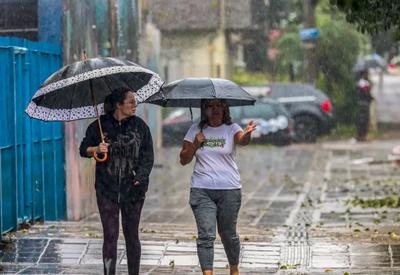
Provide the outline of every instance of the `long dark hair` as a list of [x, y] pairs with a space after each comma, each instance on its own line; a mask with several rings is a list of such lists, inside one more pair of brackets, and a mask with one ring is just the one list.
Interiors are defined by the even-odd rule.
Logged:
[[121, 87], [113, 90], [112, 93], [107, 96], [106, 97], [104, 103], [104, 112], [108, 114], [113, 114], [114, 112], [117, 108], [117, 104], [123, 104], [123, 103], [127, 96], [127, 93], [131, 91], [130, 89], [125, 87]]
[[[202, 129], [205, 127], [208, 122], [208, 118], [206, 114], [206, 111], [208, 107], [208, 105], [212, 99], [202, 99], [201, 102], [201, 119], [198, 125], [199, 125], [199, 128]], [[232, 123], [230, 115], [229, 107], [225, 99], [218, 99], [220, 102], [223, 108], [223, 114], [222, 123], [227, 125], [231, 125]]]

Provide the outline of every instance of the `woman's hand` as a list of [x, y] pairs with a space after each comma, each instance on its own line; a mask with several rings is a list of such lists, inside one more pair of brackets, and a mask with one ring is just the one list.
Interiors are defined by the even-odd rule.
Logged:
[[188, 141], [184, 141], [182, 147], [180, 154], [180, 163], [183, 165], [190, 163], [194, 156], [197, 150], [205, 141], [206, 140], [204, 135], [202, 132], [198, 132], [200, 133], [197, 133], [193, 141], [193, 143]]
[[257, 125], [253, 122], [255, 121], [250, 121], [247, 125], [247, 126], [244, 132], [244, 135], [251, 135], [251, 134], [255, 129], [256, 131], [256, 127]]
[[244, 145], [248, 145], [251, 139], [251, 133], [255, 130], [256, 130], [257, 125], [253, 122], [255, 121], [250, 121], [247, 125], [244, 131], [241, 131], [235, 134], [234, 138], [235, 144]]
[[197, 133], [196, 135], [193, 143], [197, 150], [205, 141], [205, 137], [203, 133], [201, 132]]
[[108, 152], [108, 147], [111, 145], [108, 143], [101, 143], [97, 146], [92, 147], [88, 147], [86, 151], [89, 156], [94, 156], [98, 154], [107, 154]]
[[97, 148], [97, 153], [108, 153], [108, 147], [111, 145], [108, 143], [100, 143]]

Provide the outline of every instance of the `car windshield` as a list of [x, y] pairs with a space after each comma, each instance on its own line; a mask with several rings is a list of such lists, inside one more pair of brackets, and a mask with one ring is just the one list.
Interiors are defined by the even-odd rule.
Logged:
[[276, 114], [274, 110], [272, 105], [267, 103], [257, 103], [253, 106], [247, 106], [243, 107], [243, 118], [272, 118], [276, 116]]
[[233, 120], [237, 120], [241, 118], [242, 108], [243, 107], [231, 107], [229, 108], [230, 110], [230, 115], [232, 119]]
[[275, 104], [270, 104], [272, 105], [274, 109], [276, 114], [281, 115], [287, 116], [288, 117], [290, 116], [287, 111], [285, 107], [282, 104], [278, 103], [273, 103]]
[[[191, 119], [190, 108], [171, 108], [171, 110], [169, 114], [167, 116], [165, 120], [168, 121], [179, 119], [180, 120], [186, 119], [184, 120], [189, 120]], [[200, 109], [198, 108], [192, 108], [193, 120], [194, 121], [200, 118]]]

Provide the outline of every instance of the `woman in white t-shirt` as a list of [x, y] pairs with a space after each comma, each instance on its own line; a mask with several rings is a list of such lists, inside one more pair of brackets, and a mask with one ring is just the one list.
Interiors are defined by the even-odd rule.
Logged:
[[219, 99], [210, 100], [202, 100], [201, 107], [201, 120], [199, 124], [193, 124], [185, 136], [182, 149], [180, 153], [180, 161], [183, 166], [190, 163], [195, 155], [196, 161], [191, 181], [190, 204], [196, 220], [198, 231], [197, 248], [200, 264], [204, 275], [212, 274], [213, 270], [214, 248], [214, 243], [216, 235], [216, 226], [218, 226], [218, 232], [221, 238], [230, 266], [230, 274], [239, 274], [238, 266], [240, 251], [239, 237], [236, 231], [237, 218], [241, 203], [241, 187], [239, 171], [234, 158], [236, 145], [246, 145], [250, 143], [251, 133], [257, 128], [251, 120], [244, 131], [238, 124], [231, 122], [229, 108], [225, 100]]

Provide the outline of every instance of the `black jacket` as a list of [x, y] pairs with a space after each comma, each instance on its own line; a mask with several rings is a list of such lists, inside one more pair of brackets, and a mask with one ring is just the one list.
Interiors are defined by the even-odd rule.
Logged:
[[[95, 185], [96, 191], [100, 193], [113, 201], [118, 202], [140, 199], [144, 198], [148, 188], [149, 180], [149, 176], [153, 166], [154, 158], [152, 139], [149, 128], [142, 119], [136, 116], [127, 118], [119, 122], [111, 114], [101, 115], [101, 122], [103, 131], [105, 138], [105, 142], [110, 144], [108, 159], [104, 162], [96, 162], [96, 180]], [[91, 158], [86, 151], [88, 147], [97, 146], [101, 141], [97, 120], [88, 126], [86, 134], [80, 145], [80, 156]], [[139, 181], [140, 185], [136, 186], [132, 185], [134, 181]]]

